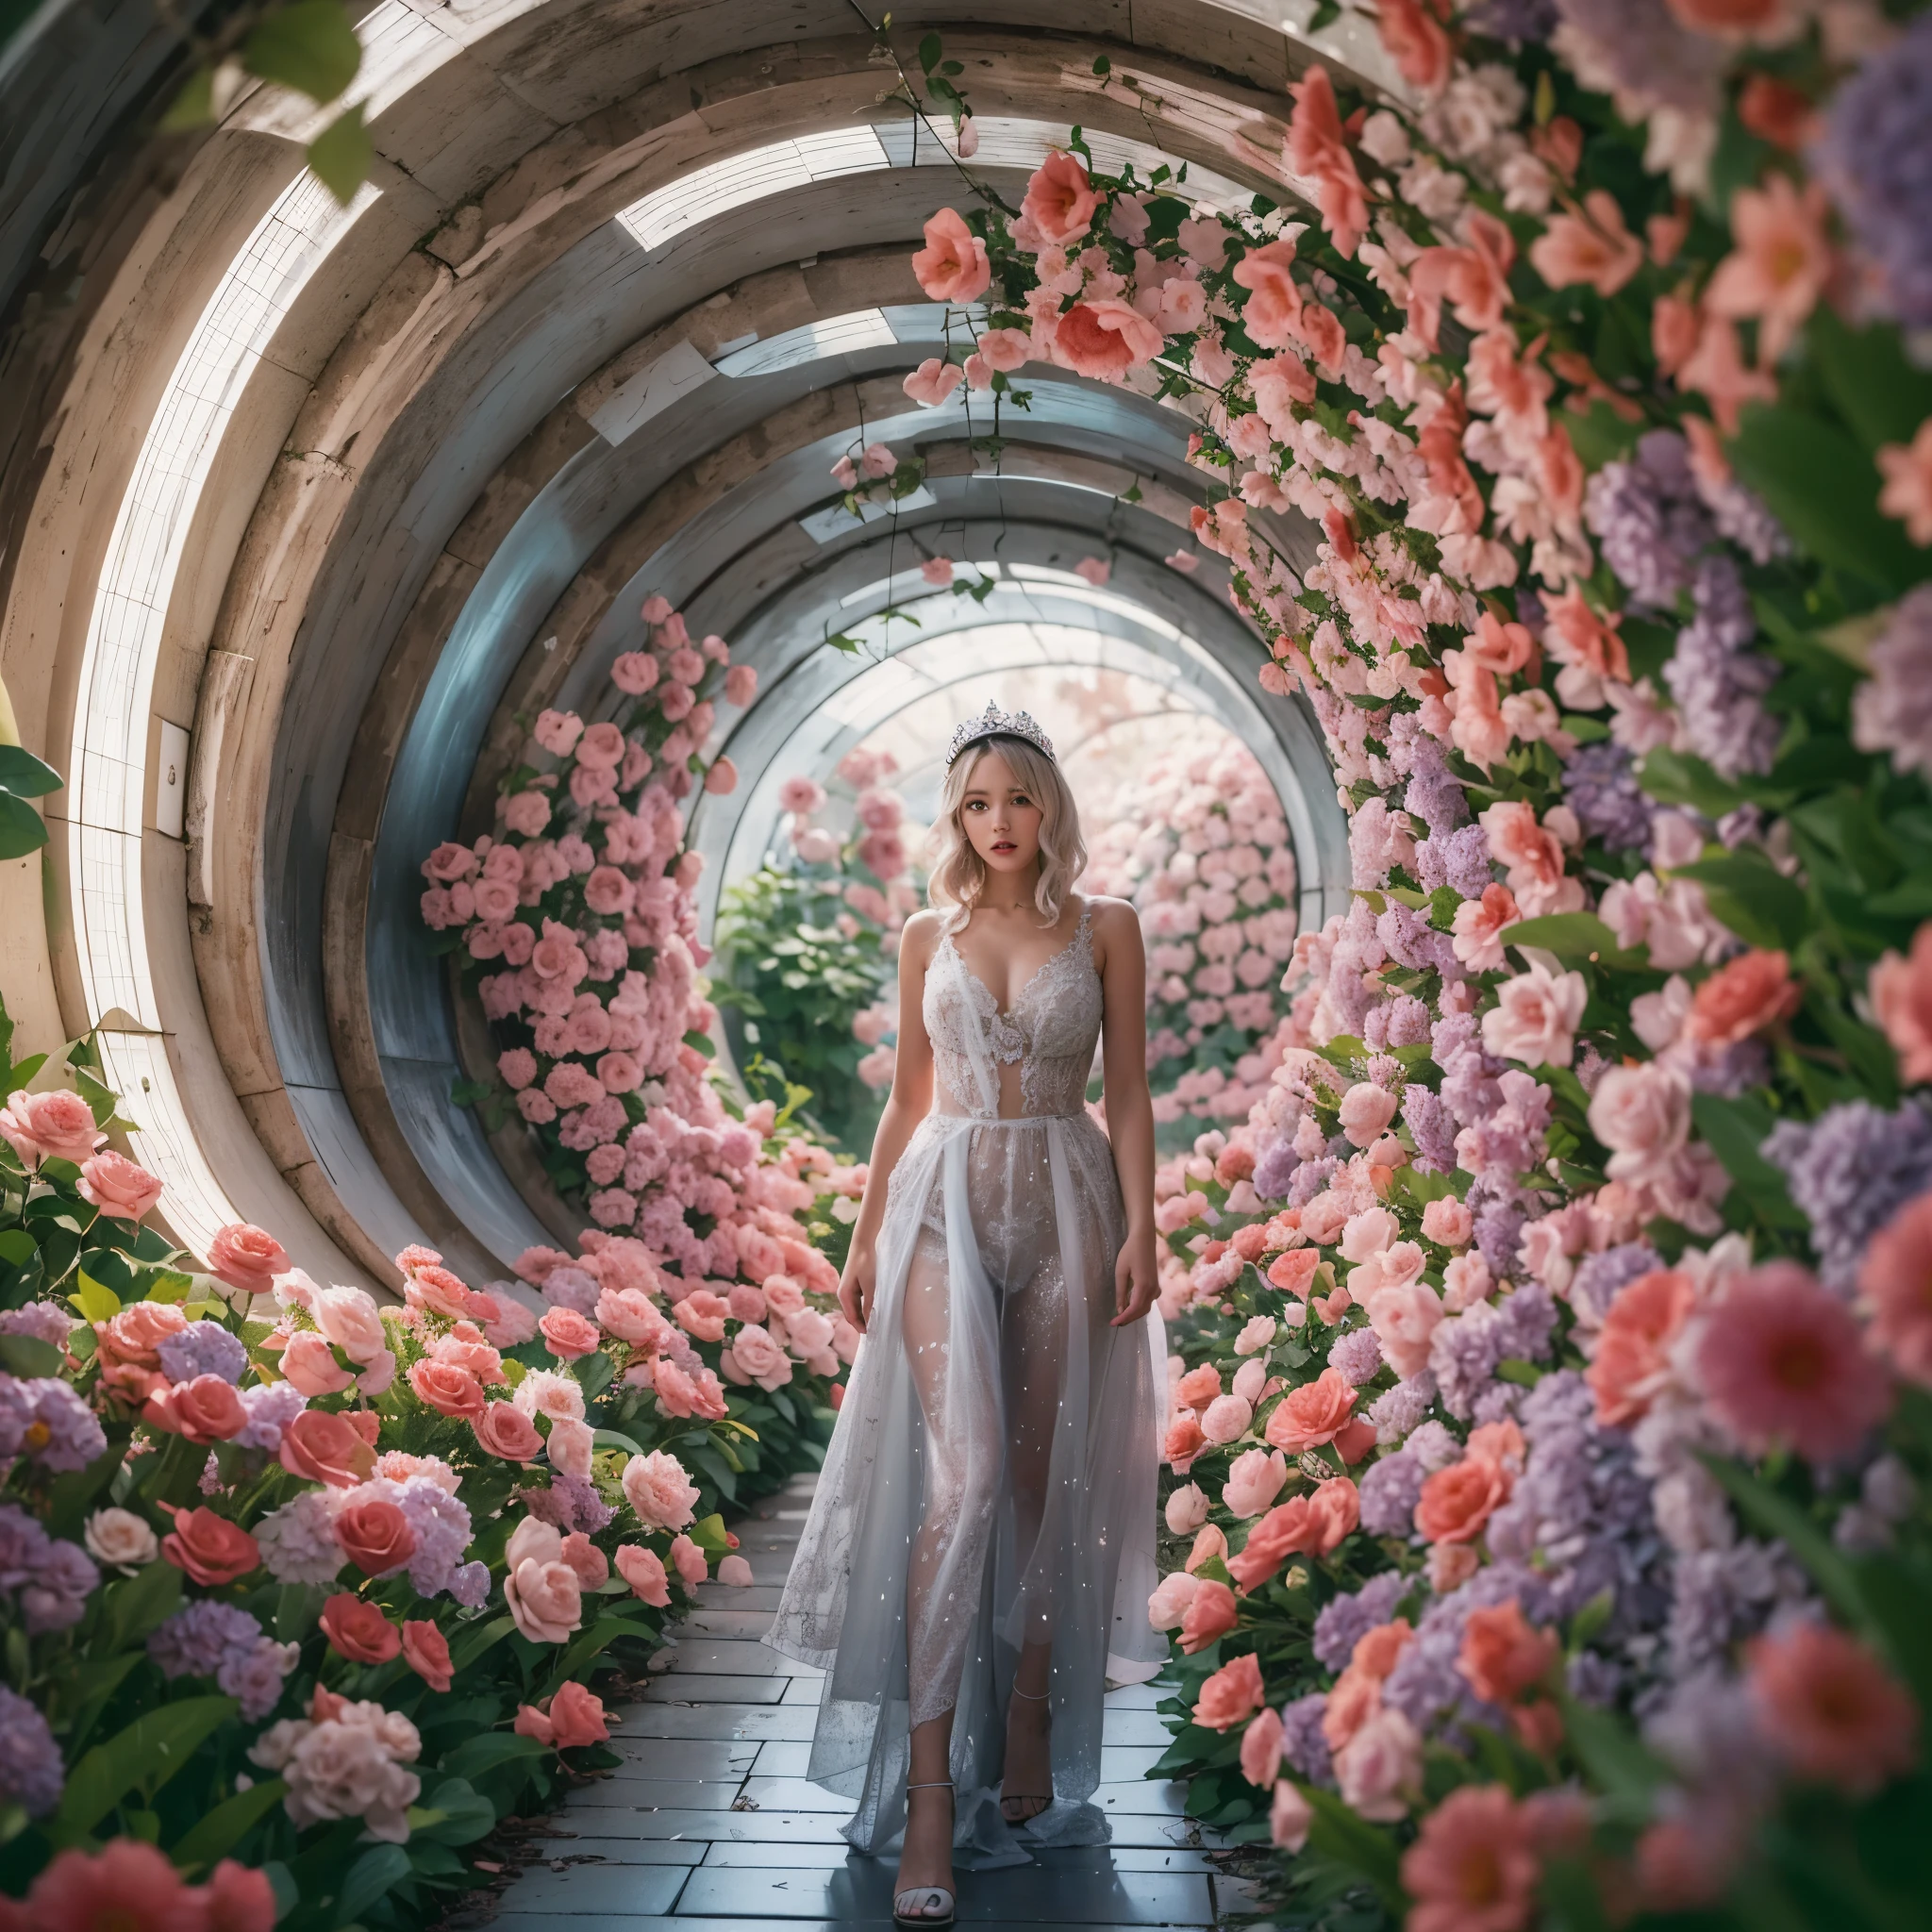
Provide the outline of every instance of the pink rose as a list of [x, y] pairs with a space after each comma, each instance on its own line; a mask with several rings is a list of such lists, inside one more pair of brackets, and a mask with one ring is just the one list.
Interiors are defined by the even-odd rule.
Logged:
[[629, 1052], [616, 1051], [602, 1055], [597, 1063], [596, 1075], [606, 1091], [618, 1094], [635, 1091], [642, 1082], [644, 1071], [639, 1059]]
[[1418, 1243], [1402, 1240], [1373, 1255], [1350, 1274], [1347, 1285], [1354, 1298], [1364, 1303], [1381, 1288], [1406, 1286], [1421, 1277], [1426, 1264], [1426, 1256]]
[[1445, 1312], [1436, 1291], [1419, 1280], [1379, 1289], [1364, 1305], [1386, 1358], [1400, 1379], [1410, 1379], [1427, 1366], [1431, 1340]]
[[52, 1157], [81, 1164], [108, 1139], [96, 1126], [92, 1110], [76, 1092], [58, 1090], [36, 1094], [16, 1091], [0, 1115], [0, 1129], [26, 1165], [34, 1165], [41, 1158]]
[[615, 771], [621, 764], [627, 749], [624, 734], [618, 725], [608, 721], [600, 721], [586, 727], [576, 746], [576, 757], [580, 765], [596, 770]]
[[268, 1291], [274, 1276], [288, 1270], [291, 1264], [284, 1247], [271, 1235], [250, 1224], [233, 1224], [218, 1229], [208, 1249], [208, 1271], [231, 1287], [253, 1295]]
[[591, 1479], [595, 1434], [588, 1424], [569, 1417], [553, 1418], [545, 1447], [551, 1466], [584, 1482]]
[[328, 1341], [319, 1333], [303, 1329], [291, 1335], [281, 1357], [281, 1372], [293, 1388], [310, 1399], [335, 1393], [350, 1387], [356, 1377], [339, 1365]]
[[510, 1402], [491, 1402], [482, 1415], [473, 1420], [473, 1426], [479, 1444], [486, 1452], [508, 1460], [523, 1463], [533, 1462], [544, 1445], [533, 1421]]
[[1183, 1570], [1167, 1574], [1149, 1597], [1148, 1613], [1150, 1626], [1157, 1630], [1168, 1631], [1179, 1628], [1188, 1607], [1201, 1586], [1200, 1579]]
[[1358, 1148], [1367, 1148], [1379, 1138], [1394, 1117], [1397, 1108], [1396, 1097], [1374, 1084], [1364, 1082], [1352, 1086], [1343, 1096], [1340, 1110], [1340, 1121], [1343, 1133], [1351, 1144]]
[[372, 1364], [388, 1349], [388, 1337], [375, 1302], [368, 1293], [357, 1288], [332, 1287], [316, 1291], [310, 1311], [324, 1338], [359, 1364]]
[[782, 1386], [792, 1378], [792, 1364], [791, 1358], [763, 1326], [748, 1323], [740, 1329], [732, 1343], [731, 1352], [734, 1362], [741, 1372], [767, 1391]]
[[550, 1353], [565, 1360], [574, 1360], [595, 1352], [602, 1340], [596, 1324], [575, 1310], [566, 1307], [552, 1307], [541, 1319], [538, 1325]]
[[541, 712], [531, 733], [542, 748], [558, 757], [569, 756], [584, 729], [583, 721], [575, 714], [547, 708]]
[[1184, 1611], [1180, 1628], [1181, 1648], [1185, 1654], [1194, 1655], [1235, 1627], [1239, 1621], [1239, 1604], [1230, 1587], [1214, 1579], [1196, 1578], [1197, 1587]]
[[582, 1618], [582, 1587], [575, 1570], [562, 1557], [562, 1538], [553, 1526], [527, 1516], [510, 1539], [506, 1553], [505, 1599], [519, 1631], [533, 1643], [563, 1643], [579, 1625]]
[[653, 1451], [647, 1455], [632, 1457], [626, 1465], [622, 1479], [625, 1496], [641, 1524], [648, 1529], [681, 1529], [693, 1521], [693, 1507], [701, 1493], [676, 1457], [664, 1451]]
[[1473, 1213], [1465, 1205], [1452, 1196], [1444, 1196], [1429, 1202], [1424, 1208], [1422, 1221], [1422, 1231], [1427, 1240], [1446, 1247], [1461, 1247], [1468, 1243], [1473, 1234]]
[[1243, 1519], [1259, 1515], [1271, 1506], [1289, 1477], [1286, 1460], [1280, 1450], [1267, 1451], [1257, 1447], [1249, 1449], [1234, 1458], [1222, 1492], [1222, 1503], [1235, 1517]]
[[504, 801], [503, 815], [506, 830], [522, 837], [535, 838], [541, 835], [548, 825], [551, 816], [551, 807], [546, 792], [537, 788], [513, 793]]
[[1400, 1712], [1385, 1704], [1371, 1714], [1334, 1759], [1334, 1771], [1344, 1799], [1361, 1817], [1376, 1823], [1391, 1823], [1405, 1817], [1411, 1800], [1420, 1794], [1422, 1739], [1411, 1723]]
[[1690, 1083], [1685, 1072], [1647, 1060], [1634, 1066], [1615, 1066], [1604, 1073], [1590, 1102], [1588, 1117], [1592, 1133], [1612, 1154], [1607, 1169], [1613, 1180], [1641, 1180], [1671, 1164], [1685, 1145], [1690, 1125]]
[[1221, 1667], [1204, 1681], [1191, 1713], [1195, 1724], [1223, 1732], [1246, 1721], [1262, 1703], [1265, 1694], [1257, 1658], [1250, 1652]]
[[1282, 1779], [1275, 1785], [1270, 1816], [1271, 1840], [1274, 1846], [1291, 1854], [1298, 1854], [1305, 1848], [1313, 1821], [1313, 1809], [1307, 1798], [1291, 1780]]
[[735, 707], [743, 708], [751, 705], [756, 695], [758, 675], [756, 667], [738, 663], [727, 670], [724, 684], [725, 700]]
[[619, 656], [611, 664], [611, 680], [621, 691], [632, 696], [641, 695], [657, 684], [659, 675], [659, 666], [655, 657], [643, 652], [628, 652]]
[[1487, 1300], [1495, 1284], [1488, 1265], [1480, 1253], [1466, 1253], [1455, 1257], [1444, 1269], [1443, 1305], [1451, 1313], [1460, 1313]]
[[674, 1539], [671, 1552], [674, 1565], [687, 1587], [692, 1589], [705, 1582], [708, 1574], [708, 1563], [705, 1552], [687, 1535], [680, 1532]]
[[1889, 950], [1871, 973], [1868, 985], [1874, 1014], [1899, 1058], [1901, 1078], [1908, 1085], [1932, 1081], [1932, 921], [1916, 931], [1908, 957]]
[[1177, 1488], [1170, 1493], [1164, 1512], [1164, 1518], [1169, 1531], [1176, 1536], [1193, 1533], [1206, 1520], [1209, 1507], [1208, 1499], [1197, 1484], [1190, 1483]]
[[596, 1319], [608, 1332], [628, 1344], [653, 1351], [662, 1346], [672, 1334], [671, 1325], [641, 1289], [606, 1289], [601, 1290], [596, 1307]]
[[138, 1222], [158, 1204], [163, 1190], [159, 1178], [117, 1153], [108, 1150], [92, 1156], [81, 1165], [79, 1192], [110, 1218]]
[[1248, 1725], [1241, 1738], [1240, 1760], [1243, 1775], [1251, 1784], [1265, 1790], [1274, 1784], [1279, 1771], [1283, 1748], [1283, 1730], [1278, 1711], [1265, 1707]]
[[1252, 1405], [1239, 1395], [1229, 1393], [1216, 1397], [1201, 1414], [1201, 1429], [1208, 1442], [1219, 1445], [1234, 1441], [1246, 1432], [1253, 1420]]
[[1482, 1016], [1484, 1048], [1498, 1058], [1515, 1059], [1529, 1067], [1547, 1064], [1567, 1069], [1574, 1054], [1574, 1035], [1587, 1003], [1587, 987], [1582, 975], [1574, 971], [1553, 976], [1540, 962], [1499, 989], [1499, 1006]]
[[620, 1546], [615, 1555], [615, 1567], [639, 1599], [656, 1607], [668, 1607], [670, 1601], [668, 1576], [661, 1559], [656, 1553], [641, 1545], [625, 1544]]

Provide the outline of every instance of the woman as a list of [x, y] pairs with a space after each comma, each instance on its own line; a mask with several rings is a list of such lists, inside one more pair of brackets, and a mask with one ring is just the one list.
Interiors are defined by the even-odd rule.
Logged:
[[[1137, 916], [1124, 902], [1073, 894], [1085, 857], [1074, 802], [1039, 724], [991, 707], [955, 734], [948, 755], [929, 909], [907, 922], [900, 952], [898, 1058], [840, 1291], [845, 1315], [865, 1335], [769, 1642], [828, 1672], [808, 1775], [859, 1802], [843, 1833], [862, 1852], [887, 1851], [903, 1835], [894, 1922], [923, 1927], [952, 1923], [952, 1848], [973, 1868], [1031, 1862], [1024, 1845], [1104, 1843], [1108, 1825], [1088, 1796], [1098, 1783], [1105, 1680], [1143, 1681], [1166, 1657], [1144, 1608], [1153, 1586], [1157, 1441], [1166, 1383], [1156, 1273], [1153, 1119], [1144, 1062], [1144, 961]], [[1084, 1108], [1096, 1041], [1103, 1033], [1108, 1136]]]

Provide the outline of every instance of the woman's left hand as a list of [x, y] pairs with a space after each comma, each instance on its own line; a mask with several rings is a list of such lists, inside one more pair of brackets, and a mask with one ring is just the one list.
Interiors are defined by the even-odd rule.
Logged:
[[1130, 1233], [1116, 1261], [1116, 1313], [1109, 1325], [1123, 1325], [1142, 1320], [1159, 1295], [1154, 1235], [1151, 1229], [1143, 1233]]

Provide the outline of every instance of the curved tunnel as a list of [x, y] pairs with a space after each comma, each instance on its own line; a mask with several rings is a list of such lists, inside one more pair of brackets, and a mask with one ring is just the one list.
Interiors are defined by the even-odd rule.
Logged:
[[[704, 754], [729, 753], [744, 782], [692, 808], [710, 918], [718, 879], [771, 838], [779, 778], [833, 761], [881, 709], [1001, 661], [976, 631], [1024, 620], [1182, 693], [1255, 749], [1290, 814], [1307, 924], [1346, 901], [1346, 836], [1317, 729], [1300, 703], [1261, 691], [1262, 645], [1230, 606], [1219, 558], [1172, 569], [1203, 480], [1186, 464], [1189, 418], [1142, 395], [1033, 367], [1026, 412], [968, 395], [916, 409], [901, 383], [941, 337], [908, 263], [926, 215], [960, 192], [949, 137], [888, 97], [899, 76], [856, 8], [830, 0], [437, 7], [385, 0], [359, 25], [375, 171], [346, 210], [300, 166], [306, 122], [283, 98], [247, 94], [144, 195], [103, 209], [92, 183], [118, 128], [61, 120], [47, 74], [94, 73], [114, 113], [179, 83], [162, 30], [72, 7], [1, 65], [10, 346], [42, 367], [6, 447], [4, 675], [24, 741], [66, 774], [45, 858], [6, 866], [6, 998], [33, 1049], [100, 1025], [104, 1054], [186, 1242], [237, 1217], [271, 1224], [313, 1273], [388, 1282], [396, 1248], [426, 1240], [482, 1279], [528, 1243], [569, 1232], [527, 1150], [448, 1100], [480, 1041], [417, 916], [421, 857], [441, 839], [485, 829], [495, 777], [542, 705], [595, 709], [615, 656], [640, 643], [643, 597], [659, 591], [760, 673], [755, 705], [722, 714]], [[1074, 122], [1103, 158], [1180, 166], [1203, 201], [1291, 195], [1279, 160], [1291, 78], [1312, 54], [1299, 0], [895, 9], [892, 46], [940, 31], [983, 130], [973, 171], [1008, 196]], [[924, 485], [891, 515], [860, 522], [841, 509], [831, 464], [874, 441], [924, 464]], [[877, 622], [917, 593], [920, 558], [938, 553], [998, 572], [986, 604], [929, 598], [917, 632]], [[34, 281], [75, 238], [88, 257], [58, 335]], [[1382, 82], [1379, 57], [1345, 25], [1323, 35], [1323, 57]], [[1307, 559], [1313, 533], [1292, 512], [1254, 524], [1291, 564]], [[1071, 575], [1091, 555], [1112, 563], [1104, 591]], [[914, 637], [919, 669], [880, 681]]]

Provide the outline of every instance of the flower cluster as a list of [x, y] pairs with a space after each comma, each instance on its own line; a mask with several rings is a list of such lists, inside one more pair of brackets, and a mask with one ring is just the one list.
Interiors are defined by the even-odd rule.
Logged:
[[[1923, 165], [1926, 22], [1757, 6], [1449, 8], [1402, 1], [1374, 14], [1411, 104], [1354, 96], [1313, 64], [1289, 89], [1277, 197], [1231, 213], [1166, 177], [1098, 173], [1077, 134], [1035, 173], [1016, 215], [995, 200], [933, 216], [913, 271], [975, 338], [957, 376], [935, 363], [907, 380], [917, 402], [966, 388], [1024, 408], [1008, 376], [1031, 364], [1154, 395], [1191, 418], [1195, 541], [1228, 559], [1234, 598], [1270, 644], [1265, 689], [1305, 696], [1324, 729], [1350, 830], [1353, 908], [1296, 940], [1260, 1091], [1157, 1176], [1172, 1382], [1163, 1439], [1171, 1557], [1149, 1616], [1177, 1635], [1179, 1742], [1211, 1810], [1305, 1856], [1276, 1880], [1321, 1902], [1365, 1879], [1417, 1927], [1526, 1926], [1550, 1860], [1600, 1880], [1608, 1915], [1715, 1904], [1744, 1862], [1802, 1924], [1805, 1894], [1758, 1829], [1780, 1806], [1833, 1804], [1843, 1820], [1921, 1764], [1916, 1580], [1932, 1540], [1924, 1406], [1932, 1341], [1932, 1141], [1918, 1087], [1932, 1077], [1932, 814], [1924, 578], [1932, 570], [1932, 421], [1898, 325], [1922, 322], [1926, 225], [1904, 186]], [[1602, 1785], [1616, 1747], [1647, 1765], [1644, 1808]], [[1335, 1790], [1359, 1822], [1310, 1843], [1314, 1786]], [[1864, 1864], [1856, 1879], [1903, 1905], [1916, 1880]], [[1287, 513], [1316, 528], [1290, 563]]]

